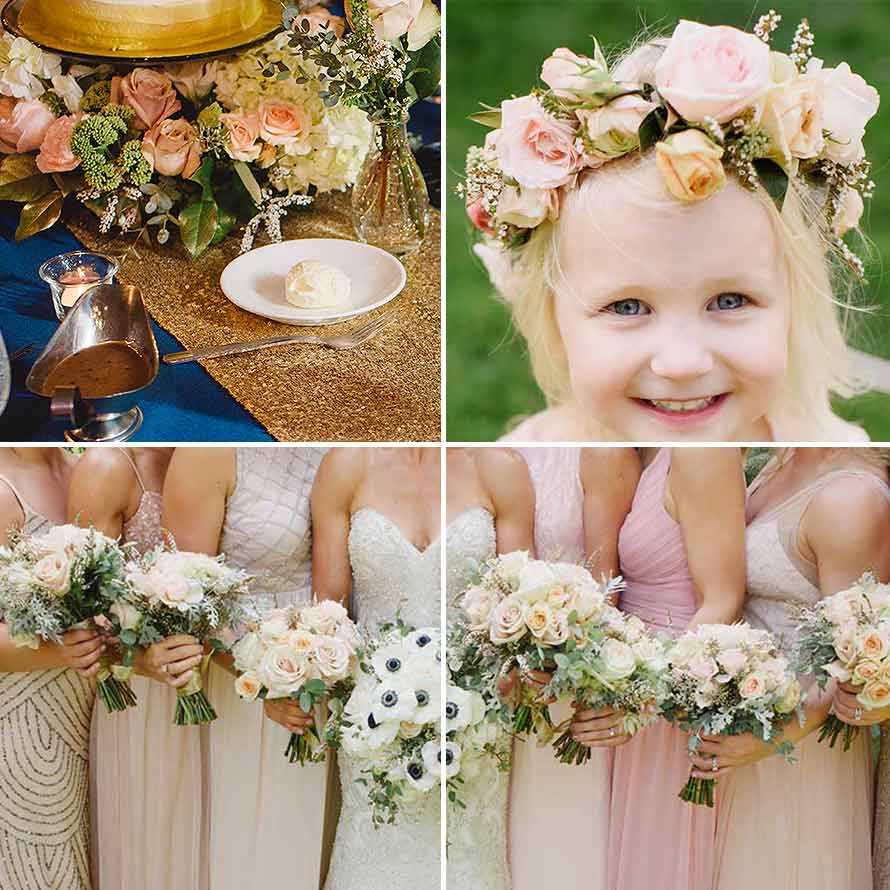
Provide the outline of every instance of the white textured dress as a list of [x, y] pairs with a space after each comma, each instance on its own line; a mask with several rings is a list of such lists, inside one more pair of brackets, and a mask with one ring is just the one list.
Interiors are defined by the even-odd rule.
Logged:
[[[447, 890], [510, 890], [511, 884], [507, 853], [507, 829], [510, 774], [500, 769], [490, 758], [483, 758], [479, 773], [467, 779], [460, 792], [463, 807], [448, 807], [448, 824]], [[496, 554], [496, 534], [494, 518], [486, 508], [479, 507], [468, 510], [456, 517], [448, 528], [446, 536], [446, 588], [448, 605], [452, 609], [456, 597], [474, 580], [484, 562]], [[504, 750], [509, 757], [510, 737], [504, 730]]]
[[[210, 887], [214, 890], [246, 890], [250, 888], [287, 888], [291, 890], [317, 890], [321, 860], [326, 771], [325, 764], [301, 766], [289, 763], [285, 756], [290, 732], [266, 718], [259, 703], [242, 701], [235, 692], [233, 674], [213, 664], [207, 680], [207, 694], [219, 717], [210, 726], [209, 788], [210, 792]], [[237, 449], [237, 482], [227, 505], [219, 547], [230, 563], [253, 574], [252, 592], [269, 598], [279, 607], [311, 599], [310, 491], [325, 449], [302, 447]]]
[[[0, 673], [0, 889], [14, 890], [90, 890], [89, 853], [89, 735], [95, 688], [71, 669], [52, 669], [39, 671]], [[0, 478], [12, 489], [24, 513], [23, 534], [38, 534], [49, 530], [54, 524], [31, 509], [8, 480]]]
[[[415, 803], [403, 805], [396, 825], [373, 826], [366, 788], [355, 781], [361, 770], [343, 751], [338, 755], [342, 802], [325, 890], [437, 890], [440, 886], [440, 801], [438, 793], [429, 793]], [[372, 508], [361, 508], [352, 517], [348, 545], [353, 577], [352, 616], [360, 625], [372, 625], [393, 619], [398, 611], [405, 622], [415, 626], [439, 626], [441, 557], [440, 539], [433, 540], [425, 550], [419, 550], [386, 515]]]

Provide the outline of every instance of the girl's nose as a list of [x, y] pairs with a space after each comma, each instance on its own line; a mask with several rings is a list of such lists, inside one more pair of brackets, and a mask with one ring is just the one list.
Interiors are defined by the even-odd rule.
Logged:
[[695, 336], [694, 332], [681, 330], [674, 327], [663, 336], [653, 353], [650, 362], [650, 368], [653, 374], [666, 379], [685, 380], [701, 377], [713, 370], [715, 363], [712, 351], [702, 339]]

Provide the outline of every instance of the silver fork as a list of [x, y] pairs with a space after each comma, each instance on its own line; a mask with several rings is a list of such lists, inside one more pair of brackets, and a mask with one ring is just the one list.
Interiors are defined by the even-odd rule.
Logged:
[[346, 334], [332, 337], [323, 337], [311, 335], [282, 335], [261, 340], [241, 342], [170, 353], [163, 356], [163, 361], [168, 364], [179, 364], [204, 359], [226, 356], [283, 345], [302, 343], [321, 346], [339, 350], [352, 349], [368, 341], [390, 326], [394, 319], [394, 314], [390, 311]]

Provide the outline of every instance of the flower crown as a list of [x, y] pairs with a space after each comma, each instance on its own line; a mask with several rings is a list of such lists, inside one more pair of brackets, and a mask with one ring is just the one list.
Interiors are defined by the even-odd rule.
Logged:
[[488, 108], [471, 119], [493, 128], [482, 147], [472, 147], [467, 154], [465, 181], [458, 187], [474, 225], [506, 248], [522, 247], [537, 226], [558, 216], [562, 193], [576, 186], [581, 175], [614, 159], [654, 147], [656, 164], [669, 194], [687, 203], [705, 199], [724, 187], [727, 169], [749, 190], [761, 183], [781, 210], [791, 176], [819, 185], [826, 230], [844, 262], [861, 278], [864, 264], [842, 240], [843, 233], [856, 226], [873, 187], [862, 141], [866, 124], [879, 108], [879, 94], [844, 63], [830, 69], [812, 55], [813, 35], [805, 19], [796, 30], [789, 55], [769, 50], [770, 37], [782, 18], [773, 10], [761, 17], [751, 35], [734, 28], [680, 21], [654, 67], [654, 84], [615, 81], [595, 39], [593, 59], [559, 48], [542, 64], [541, 80], [549, 87], [503, 101], [499, 108]]

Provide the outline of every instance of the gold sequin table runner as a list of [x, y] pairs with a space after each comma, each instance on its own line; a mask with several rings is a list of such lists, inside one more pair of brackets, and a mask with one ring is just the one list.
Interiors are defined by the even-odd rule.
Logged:
[[[165, 246], [140, 244], [123, 261], [117, 282], [138, 286], [153, 318], [188, 349], [292, 333], [341, 334], [388, 310], [396, 314], [395, 324], [367, 344], [346, 352], [305, 345], [286, 346], [203, 361], [204, 368], [279, 441], [438, 441], [440, 437], [440, 215], [433, 210], [430, 228], [420, 252], [402, 260], [407, 270], [407, 285], [395, 300], [368, 316], [340, 324], [309, 328], [280, 324], [241, 310], [225, 298], [219, 286], [220, 272], [239, 252], [240, 238], [237, 230], [193, 261], [175, 238]], [[307, 210], [292, 211], [282, 225], [283, 239], [327, 237], [353, 238], [353, 230], [348, 214], [348, 195], [338, 194], [320, 196]], [[68, 228], [89, 249], [119, 255], [132, 248], [134, 235], [110, 236], [97, 234], [97, 219], [84, 210], [67, 221]], [[258, 237], [257, 246], [267, 242]]]

